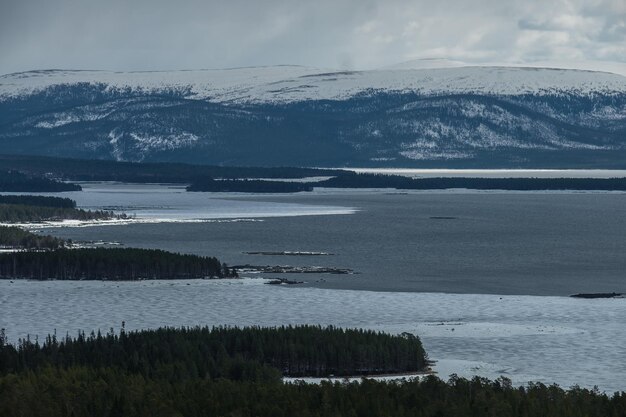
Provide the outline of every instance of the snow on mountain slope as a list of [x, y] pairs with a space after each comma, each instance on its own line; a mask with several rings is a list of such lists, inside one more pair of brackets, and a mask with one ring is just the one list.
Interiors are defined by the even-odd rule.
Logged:
[[274, 66], [230, 69], [156, 72], [124, 72], [49, 70], [3, 75], [0, 79], [0, 99], [4, 100], [32, 94], [54, 86], [85, 84], [106, 86], [107, 91], [128, 91], [154, 93], [161, 91], [174, 91], [183, 94], [185, 98], [205, 100], [218, 103], [283, 103], [313, 100], [343, 100], [357, 95], [379, 92], [410, 92], [427, 95], [456, 94], [520, 95], [527, 94], [575, 94], [580, 95], [626, 93], [626, 77], [612, 73], [544, 68], [488, 67], [466, 67], [411, 69], [388, 69], [365, 71], [329, 71], [296, 66]]
[[128, 72], [45, 70], [0, 76], [0, 149], [7, 153], [36, 154], [136, 161], [173, 161], [235, 165], [381, 166], [484, 167], [626, 167], [626, 77], [618, 74], [585, 70], [491, 66], [462, 66], [457, 62], [431, 60], [408, 63], [393, 68], [365, 71], [336, 71], [294, 66], [257, 67], [214, 70], [147, 72]]
[[416, 59], [381, 68], [385, 70], [433, 69], [467, 67], [494, 67], [517, 68], [537, 68], [574, 70], [611, 73], [619, 75], [626, 76], [626, 62], [602, 61], [574, 60], [560, 60], [538, 61], [530, 63], [512, 63], [508, 62], [470, 63], [455, 60], [436, 58], [427, 58], [423, 59]]

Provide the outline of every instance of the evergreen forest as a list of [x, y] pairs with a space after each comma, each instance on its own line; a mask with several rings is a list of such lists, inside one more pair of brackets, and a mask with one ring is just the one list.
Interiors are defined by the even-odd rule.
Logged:
[[50, 179], [42, 176], [31, 174], [27, 174], [13, 170], [8, 170], [4, 171], [0, 170], [0, 192], [53, 192], [76, 191], [81, 191], [82, 188], [78, 185], [59, 181], [54, 179]]
[[[322, 382], [318, 384], [299, 382], [282, 382], [282, 376], [308, 371], [320, 371], [319, 375], [352, 374], [367, 370], [377, 373], [384, 369], [405, 372], [424, 369], [427, 360], [418, 337], [407, 334], [395, 336], [361, 330], [345, 330], [333, 327], [300, 326], [275, 328], [171, 328], [143, 331], [85, 335], [57, 340], [56, 336], [48, 336], [45, 341], [20, 340], [15, 346], [9, 343], [0, 331], [0, 416], [61, 417], [166, 416], [327, 417], [397, 417], [412, 416], [435, 417], [620, 417], [626, 415], [626, 394], [622, 392], [609, 395], [598, 391], [576, 387], [568, 389], [536, 383], [516, 388], [506, 377], [491, 381], [478, 377], [468, 380], [453, 375], [447, 382], [429, 374], [418, 379], [386, 382], [364, 379], [357, 382]], [[338, 359], [341, 355], [352, 359], [347, 362]]]
[[129, 218], [124, 214], [117, 214], [111, 211], [103, 210], [87, 210], [76, 208], [76, 202], [68, 198], [51, 197], [32, 195], [0, 195], [0, 222], [10, 223], [25, 222], [59, 221], [62, 220], [79, 220], [84, 221], [99, 220], [122, 219]]
[[63, 280], [132, 280], [155, 279], [227, 278], [238, 277], [237, 271], [222, 263], [217, 258], [174, 253], [161, 250], [130, 248], [87, 248], [71, 249], [62, 248], [52, 251], [36, 251], [0, 253], [0, 278], [8, 279]]
[[38, 235], [15, 226], [0, 226], [0, 247], [4, 247], [20, 249], [43, 250], [53, 250], [65, 246], [66, 242], [64, 240], [47, 235]]
[[283, 193], [304, 192], [313, 191], [313, 186], [309, 183], [282, 181], [252, 180], [221, 180], [205, 179], [193, 183], [186, 188], [187, 191], [222, 192], [241, 192], [264, 193]]

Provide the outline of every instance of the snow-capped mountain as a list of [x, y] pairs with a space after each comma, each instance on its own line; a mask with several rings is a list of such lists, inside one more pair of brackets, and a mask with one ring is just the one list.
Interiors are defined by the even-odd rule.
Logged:
[[482, 166], [487, 167], [542, 166], [626, 166], [626, 77], [615, 73], [568, 69], [492, 66], [465, 66], [457, 62], [427, 61], [368, 71], [338, 71], [292, 66], [161, 72], [124, 72], [51, 70], [9, 74], [0, 77], [0, 142], [4, 153], [24, 153], [140, 161], [174, 160], [201, 163], [243, 165], [293, 165]]

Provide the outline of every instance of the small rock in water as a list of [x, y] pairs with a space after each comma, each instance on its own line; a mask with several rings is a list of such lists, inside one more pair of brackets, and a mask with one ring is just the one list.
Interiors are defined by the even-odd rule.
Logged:
[[624, 298], [624, 294], [620, 293], [613, 292], [611, 293], [581, 293], [572, 295], [569, 297], [576, 298], [592, 299], [605, 298]]

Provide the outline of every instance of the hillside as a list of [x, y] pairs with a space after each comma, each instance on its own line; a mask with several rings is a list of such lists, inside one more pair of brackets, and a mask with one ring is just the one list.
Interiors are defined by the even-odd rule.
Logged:
[[287, 166], [548, 167], [624, 167], [626, 159], [626, 77], [613, 73], [565, 69], [496, 67], [404, 68], [341, 72], [293, 66], [276, 66], [220, 70], [122, 73], [118, 72], [49, 70], [0, 76], [0, 144], [7, 153], [156, 162], [161, 161], [224, 165]]

